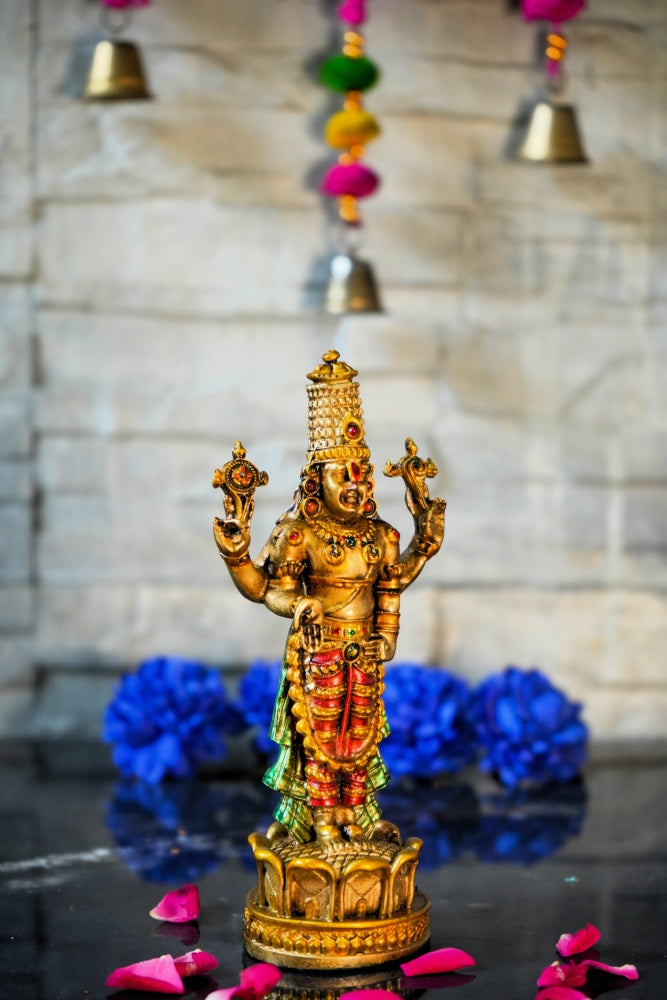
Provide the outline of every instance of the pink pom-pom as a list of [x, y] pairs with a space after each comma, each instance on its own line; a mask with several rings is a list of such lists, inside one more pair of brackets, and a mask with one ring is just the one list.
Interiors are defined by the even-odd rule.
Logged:
[[586, 0], [522, 0], [522, 12], [525, 19], [530, 20], [546, 20], [558, 24], [575, 17], [582, 11], [586, 4]]
[[100, 3], [104, 6], [116, 9], [135, 8], [148, 6], [151, 2], [151, 0], [100, 0]]
[[363, 23], [366, 19], [366, 13], [365, 9], [367, 0], [346, 0], [338, 6], [336, 13], [339, 19], [349, 24], [358, 25]]
[[376, 191], [380, 183], [380, 178], [374, 171], [360, 163], [342, 164], [338, 163], [333, 165], [328, 171], [321, 183], [320, 190], [331, 197], [337, 197], [345, 195], [351, 195], [357, 198], [368, 197]]

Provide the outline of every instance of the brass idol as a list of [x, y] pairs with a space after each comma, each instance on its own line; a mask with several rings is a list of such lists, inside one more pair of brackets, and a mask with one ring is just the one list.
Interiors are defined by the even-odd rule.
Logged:
[[422, 948], [429, 939], [429, 902], [414, 884], [421, 840], [409, 836], [404, 842], [397, 827], [382, 816], [375, 794], [390, 780], [379, 749], [389, 730], [382, 699], [384, 664], [393, 658], [399, 626], [400, 597], [442, 545], [445, 501], [429, 498], [426, 481], [438, 472], [432, 460], [418, 457], [416, 444], [408, 437], [404, 457], [384, 467], [386, 475], [402, 477], [415, 531], [402, 551], [398, 532], [379, 517], [374, 496], [373, 468], [365, 438], [357, 372], [331, 350], [308, 376], [308, 451], [293, 503], [281, 517], [255, 561], [249, 555], [255, 489], [269, 480], [247, 458], [241, 442], [235, 443], [232, 460], [215, 473], [213, 484], [224, 492], [226, 517], [214, 519], [214, 538], [236, 588], [246, 597], [291, 620], [270, 732], [279, 752], [263, 781], [282, 796], [269, 831], [250, 835], [259, 881], [246, 900], [243, 941], [251, 956], [286, 967], [327, 970], [372, 966], [395, 961]]

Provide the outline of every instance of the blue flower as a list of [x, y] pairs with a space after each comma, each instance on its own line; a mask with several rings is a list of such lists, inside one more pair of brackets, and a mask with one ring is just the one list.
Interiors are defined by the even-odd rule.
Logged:
[[524, 670], [512, 666], [487, 678], [475, 691], [473, 697], [472, 717], [484, 755], [479, 764], [483, 770], [495, 773], [503, 784], [513, 787], [526, 782], [540, 784], [552, 781], [569, 781], [578, 774], [585, 760], [588, 734], [587, 728], [580, 718], [581, 705], [570, 701], [565, 694], [554, 687], [546, 676], [536, 669]]
[[522, 789], [514, 788], [500, 795], [486, 796], [483, 800], [483, 817], [478, 831], [476, 847], [478, 857], [485, 862], [505, 862], [528, 865], [554, 854], [572, 837], [580, 834], [586, 814], [586, 792], [583, 784], [575, 782], [563, 785], [551, 784], [545, 787]]
[[266, 828], [271, 821], [266, 789], [250, 787], [236, 782], [225, 784], [205, 782], [201, 780], [183, 781], [152, 785], [139, 780], [122, 779], [117, 784], [106, 808], [105, 821], [113, 835], [120, 859], [144, 879], [172, 884], [181, 884], [195, 881], [203, 874], [217, 869], [225, 860], [253, 859], [246, 839], [248, 830]]
[[391, 735], [381, 744], [381, 753], [393, 776], [408, 775], [418, 778], [433, 778], [444, 772], [453, 773], [469, 762], [476, 755], [474, 732], [468, 717], [469, 691], [465, 682], [455, 677], [445, 670], [409, 664], [401, 664], [389, 668], [386, 674], [384, 699]]
[[114, 837], [120, 859], [130, 868], [147, 880], [175, 884], [194, 881], [202, 875], [219, 867], [226, 858], [225, 842], [226, 830], [219, 821], [220, 811], [226, 804], [224, 791], [209, 787], [200, 782], [181, 782], [174, 784], [150, 785], [144, 782], [124, 779], [117, 784], [112, 798], [107, 804], [105, 820]]
[[114, 744], [113, 759], [125, 777], [136, 776], [153, 785], [168, 775], [183, 778], [193, 777], [202, 762], [222, 759], [226, 751], [221, 734], [236, 732], [239, 728], [238, 714], [228, 700], [218, 672], [193, 661], [167, 656], [143, 661], [135, 673], [124, 675], [104, 715], [103, 740]]
[[276, 695], [278, 690], [281, 672], [281, 662], [278, 660], [273, 662], [257, 661], [251, 664], [241, 681], [239, 687], [239, 699], [236, 704], [236, 708], [247, 726], [256, 728], [254, 743], [257, 749], [264, 754], [275, 752], [276, 746], [268, 736]]
[[397, 825], [402, 835], [419, 837], [422, 841], [419, 859], [420, 871], [433, 871], [474, 849], [476, 833], [480, 819], [479, 803], [473, 788], [467, 784], [448, 784], [438, 787], [431, 782], [403, 780], [393, 783], [379, 795], [384, 818]]

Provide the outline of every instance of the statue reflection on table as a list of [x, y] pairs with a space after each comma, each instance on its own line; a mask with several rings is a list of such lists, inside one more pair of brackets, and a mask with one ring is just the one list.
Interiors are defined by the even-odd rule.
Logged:
[[249, 836], [258, 870], [258, 883], [247, 898], [243, 942], [251, 956], [288, 967], [330, 970], [383, 964], [422, 949], [428, 939], [428, 899], [414, 888], [420, 841], [414, 837], [402, 842], [398, 828], [382, 817], [375, 795], [390, 779], [377, 747], [389, 730], [382, 700], [384, 664], [394, 656], [399, 625], [400, 596], [443, 543], [445, 501], [429, 498], [426, 481], [438, 472], [432, 461], [421, 459], [411, 438], [406, 440], [406, 453], [396, 464], [386, 463], [385, 474], [404, 478], [407, 504], [414, 520], [414, 534], [402, 553], [398, 531], [377, 516], [370, 452], [365, 441], [357, 372], [331, 350], [308, 376], [308, 454], [292, 504], [279, 520], [255, 561], [249, 555], [255, 489], [269, 481], [248, 459], [240, 442], [235, 443], [232, 460], [214, 474], [213, 485], [222, 487], [226, 517], [214, 519], [214, 540], [239, 592], [291, 621], [270, 732], [280, 753], [263, 780], [282, 796], [268, 833]]

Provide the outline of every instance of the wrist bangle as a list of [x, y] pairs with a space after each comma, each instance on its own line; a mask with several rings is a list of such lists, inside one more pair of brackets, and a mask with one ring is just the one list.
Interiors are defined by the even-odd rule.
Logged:
[[225, 562], [229, 565], [233, 567], [237, 567], [251, 560], [247, 552], [239, 556], [228, 556], [221, 553], [221, 556]]

